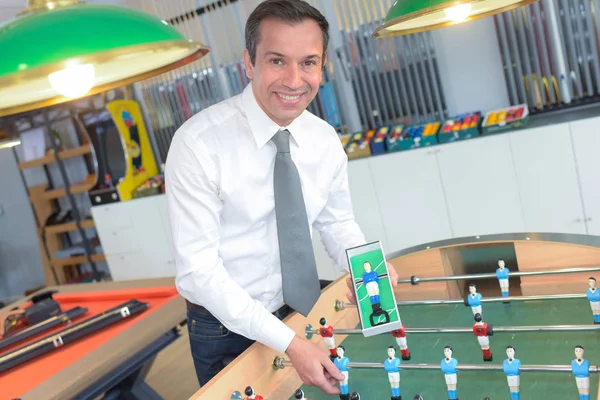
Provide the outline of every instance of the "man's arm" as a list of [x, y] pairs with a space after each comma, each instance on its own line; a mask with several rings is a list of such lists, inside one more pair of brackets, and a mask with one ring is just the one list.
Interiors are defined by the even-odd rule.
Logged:
[[255, 300], [229, 276], [219, 255], [220, 231], [220, 217], [223, 205], [218, 195], [217, 170], [210, 155], [203, 144], [181, 133], [175, 136], [171, 144], [165, 170], [166, 192], [171, 231], [176, 263], [176, 285], [181, 295], [191, 302], [205, 307], [230, 330], [251, 339], [256, 340], [280, 352], [284, 352], [294, 336], [294, 331], [270, 313], [260, 302]]
[[347, 271], [349, 268], [345, 251], [348, 248], [364, 244], [366, 241], [362, 231], [356, 222], [352, 206], [348, 182], [347, 165], [348, 161], [347, 156], [340, 143], [339, 145], [334, 145], [332, 151], [334, 154], [332, 156], [336, 161], [336, 166], [334, 178], [332, 182], [327, 202], [325, 206], [314, 222], [313, 227], [320, 232], [322, 241], [328, 254], [340, 268]]

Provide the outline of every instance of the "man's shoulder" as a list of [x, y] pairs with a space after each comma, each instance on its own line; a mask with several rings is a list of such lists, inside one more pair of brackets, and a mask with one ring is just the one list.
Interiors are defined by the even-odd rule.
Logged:
[[236, 124], [243, 115], [240, 95], [236, 95], [210, 106], [195, 114], [181, 125], [175, 133], [180, 139], [198, 141], [209, 140], [219, 135], [218, 134], [228, 130], [227, 128]]
[[340, 140], [337, 131], [326, 121], [307, 110], [302, 113], [303, 122], [303, 126], [310, 132], [315, 135], [318, 135], [320, 140], [325, 140], [333, 142], [340, 142]]

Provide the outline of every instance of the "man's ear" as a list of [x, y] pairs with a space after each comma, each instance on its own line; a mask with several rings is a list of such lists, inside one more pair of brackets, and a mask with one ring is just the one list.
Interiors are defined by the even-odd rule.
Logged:
[[253, 79], [253, 69], [254, 67], [251, 62], [249, 53], [248, 49], [244, 49], [243, 56], [243, 58], [245, 66], [246, 74], [249, 79]]

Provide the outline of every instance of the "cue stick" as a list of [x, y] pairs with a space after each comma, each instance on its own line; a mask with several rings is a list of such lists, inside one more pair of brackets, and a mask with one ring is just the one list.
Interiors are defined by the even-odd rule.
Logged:
[[[565, 299], [584, 299], [588, 297], [584, 294], [559, 294], [557, 295], [540, 295], [518, 296], [496, 297], [484, 297], [479, 301], [485, 303], [520, 301], [548, 300]], [[427, 305], [450, 304], [464, 304], [466, 299], [436, 299], [434, 300], [409, 300], [397, 301], [396, 304], [401, 306], [404, 305]], [[340, 311], [349, 308], [356, 307], [356, 305], [351, 303], [346, 303], [338, 299], [335, 304], [335, 310]]]
[[0, 350], [13, 344], [31, 337], [36, 334], [55, 327], [62, 324], [66, 324], [70, 323], [72, 319], [76, 318], [86, 313], [88, 309], [77, 306], [60, 314], [42, 321], [39, 323], [5, 337], [6, 338], [0, 340]]
[[[449, 276], [425, 277], [420, 278], [416, 276], [412, 276], [409, 278], [398, 279], [398, 283], [409, 283], [413, 285], [416, 285], [421, 282], [449, 281], [456, 280], [475, 280], [492, 278], [496, 278], [495, 272], [493, 273], [470, 274]], [[576, 273], [600, 271], [600, 267], [592, 267], [586, 268], [583, 267], [579, 268], [570, 268], [553, 270], [541, 271], [513, 272], [509, 272], [509, 278], [514, 277], [526, 276], [543, 275], [561, 274]]]
[[[493, 332], [488, 336], [491, 336], [497, 332], [537, 332], [560, 331], [591, 331], [600, 330], [600, 325], [559, 325], [537, 326], [492, 326], [488, 324], [488, 331]], [[464, 328], [457, 327], [455, 328], [406, 328], [404, 332], [409, 333], [473, 333], [472, 327]], [[333, 329], [333, 333], [342, 335], [351, 334], [362, 334], [362, 330], [358, 328], [352, 329]], [[305, 332], [306, 337], [309, 339], [314, 335], [319, 333], [319, 329], [312, 329], [312, 325], [307, 325]]]
[[[520, 371], [533, 371], [556, 372], [571, 372], [571, 365], [544, 365], [532, 364], [530, 365], [520, 365]], [[465, 364], [458, 364], [456, 367], [457, 370], [480, 370], [503, 371], [503, 365]], [[440, 364], [428, 363], [422, 363], [418, 364], [400, 364], [399, 369], [440, 370]], [[384, 363], [368, 362], [350, 362], [346, 365], [350, 368], [363, 369], [384, 368]], [[282, 369], [286, 367], [293, 367], [291, 362], [281, 357], [277, 356], [272, 363], [275, 370]], [[600, 367], [596, 366], [590, 366], [589, 373], [600, 373]]]
[[35, 342], [23, 346], [4, 355], [0, 356], [0, 372], [4, 371], [69, 344], [79, 339], [93, 334], [124, 319], [126, 319], [143, 311], [149, 307], [149, 303], [143, 303], [136, 300], [131, 300], [60, 331], [46, 336]]

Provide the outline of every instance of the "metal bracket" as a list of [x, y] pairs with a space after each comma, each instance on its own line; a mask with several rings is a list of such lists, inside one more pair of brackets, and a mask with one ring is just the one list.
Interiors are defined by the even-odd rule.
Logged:
[[314, 330], [310, 324], [307, 324], [305, 330], [305, 335], [308, 340], [312, 339], [313, 335], [312, 331]]
[[63, 340], [61, 336], [56, 336], [58, 337], [53, 338], [52, 342], [55, 348], [57, 348], [63, 346], [64, 344]]
[[128, 307], [124, 307], [120, 309], [120, 313], [123, 318], [130, 316], [130, 311]]

